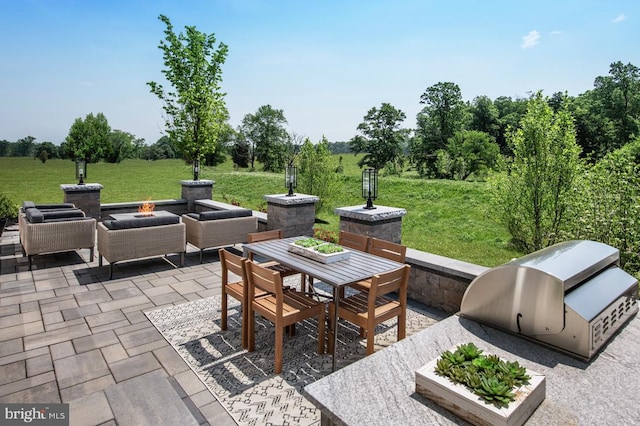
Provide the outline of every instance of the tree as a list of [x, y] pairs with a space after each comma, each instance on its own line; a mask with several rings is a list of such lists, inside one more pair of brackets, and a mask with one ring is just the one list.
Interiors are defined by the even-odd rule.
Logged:
[[112, 163], [120, 163], [122, 160], [130, 158], [135, 158], [137, 153], [136, 152], [137, 148], [140, 144], [140, 141], [144, 142], [144, 140], [137, 139], [134, 135], [120, 130], [115, 130], [110, 133], [109, 137], [110, 149], [105, 155], [105, 161]]
[[594, 80], [595, 92], [607, 117], [615, 122], [617, 141], [613, 149], [621, 147], [631, 140], [632, 135], [637, 134], [640, 127], [640, 69], [630, 63], [625, 65], [619, 61], [610, 65], [610, 76], [599, 76]]
[[46, 163], [47, 160], [51, 158], [58, 158], [58, 147], [50, 142], [44, 142], [37, 145], [35, 149], [34, 158], [40, 159], [42, 163]]
[[103, 159], [110, 150], [109, 136], [111, 132], [111, 129], [106, 118], [103, 113], [99, 113], [95, 116], [91, 113], [86, 116], [84, 120], [77, 118], [72, 125], [66, 138], [66, 143], [65, 148], [70, 158], [82, 158], [88, 162], [95, 162]]
[[577, 174], [580, 150], [575, 141], [575, 131], [572, 119], [566, 107], [555, 114], [540, 91], [528, 103], [527, 113], [520, 123], [520, 128], [508, 135], [514, 154], [514, 159], [508, 174], [499, 175], [493, 181], [493, 209], [506, 225], [517, 248], [529, 252], [541, 249], [558, 241], [562, 230], [568, 226], [568, 211], [573, 195], [573, 184]]
[[239, 131], [244, 139], [250, 143], [250, 162], [252, 171], [255, 167], [255, 160], [261, 162], [265, 171], [272, 171], [277, 172], [283, 170], [288, 156], [289, 150], [287, 144], [289, 136], [284, 126], [287, 122], [282, 109], [273, 109], [275, 108], [268, 104], [259, 107], [255, 114], [248, 114], [244, 117], [240, 126]]
[[335, 172], [335, 166], [331, 152], [328, 148], [328, 142], [324, 136], [321, 141], [315, 145], [307, 138], [301, 147], [297, 157], [299, 170], [298, 173], [298, 189], [304, 193], [318, 196], [320, 199], [316, 206], [316, 211], [327, 204], [331, 195], [339, 192], [337, 187], [338, 183], [338, 176]]
[[[485, 132], [475, 131], [461, 131], [455, 133], [453, 137], [449, 139], [447, 149], [450, 159], [450, 176], [444, 177], [452, 177], [463, 181], [473, 174], [479, 177], [483, 177], [487, 175], [488, 170], [493, 168], [498, 164], [500, 157], [500, 151], [499, 147], [491, 136]], [[444, 158], [439, 161], [444, 161]]]
[[486, 96], [479, 96], [474, 98], [469, 108], [471, 119], [469, 127], [469, 130], [473, 130], [486, 133], [495, 139], [499, 136], [500, 127], [499, 114], [498, 109], [491, 100], [491, 99]]
[[433, 173], [437, 150], [446, 149], [448, 139], [452, 137], [456, 131], [462, 130], [464, 126], [466, 110], [459, 86], [451, 82], [440, 82], [427, 88], [420, 98], [420, 103], [426, 105], [417, 115], [416, 141], [412, 146], [411, 158], [420, 175], [424, 176]]
[[375, 107], [371, 108], [364, 117], [364, 121], [358, 125], [357, 130], [362, 134], [356, 136], [349, 141], [351, 151], [357, 154], [364, 151], [365, 155], [357, 162], [359, 167], [368, 167], [380, 170], [387, 166], [395, 169], [394, 165], [399, 165], [401, 170], [403, 163], [402, 144], [406, 138], [407, 131], [399, 128], [406, 117], [405, 113], [388, 103], [383, 103], [379, 109]]
[[620, 149], [610, 152], [594, 165], [588, 168], [583, 178], [576, 187], [577, 208], [574, 216], [573, 225], [569, 237], [575, 239], [588, 239], [602, 242], [620, 249], [620, 266], [632, 272], [640, 271], [640, 228], [637, 221], [640, 216], [640, 136]]
[[228, 47], [220, 42], [217, 47], [215, 35], [202, 33], [193, 26], [185, 26], [185, 33], [175, 34], [171, 23], [168, 17], [160, 14], [159, 19], [166, 25], [165, 40], [161, 40], [159, 47], [163, 52], [165, 69], [161, 71], [174, 89], [166, 92], [162, 85], [156, 82], [148, 82], [152, 93], [164, 102], [166, 128], [169, 136], [175, 142], [187, 161], [200, 160], [205, 154], [214, 154], [218, 146], [219, 134], [229, 116], [224, 99], [225, 93], [220, 92], [220, 84], [222, 80], [222, 66], [226, 59]]
[[32, 157], [34, 153], [35, 145], [35, 141], [36, 137], [28, 136], [27, 137], [19, 139], [13, 146], [12, 152], [12, 156], [21, 156]]

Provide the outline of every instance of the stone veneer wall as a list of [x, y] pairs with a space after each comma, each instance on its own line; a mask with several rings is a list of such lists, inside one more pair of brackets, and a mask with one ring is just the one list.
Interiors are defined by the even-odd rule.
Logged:
[[[408, 288], [408, 298], [451, 314], [458, 312], [462, 298], [467, 287], [475, 277], [489, 268], [426, 252], [408, 248], [406, 256], [406, 263], [411, 265], [411, 270]], [[102, 204], [102, 216], [104, 220], [111, 213], [134, 212], [142, 202]], [[157, 209], [167, 210], [177, 214], [187, 213], [187, 200], [160, 200], [154, 201]], [[196, 212], [231, 209], [239, 207], [228, 204], [205, 199], [195, 201], [195, 208]], [[254, 211], [254, 216], [258, 217], [258, 231], [267, 230], [267, 214], [260, 212]]]
[[402, 218], [400, 217], [382, 220], [373, 223], [369, 221], [364, 221], [343, 216], [340, 220], [340, 230], [354, 233], [364, 235], [374, 236], [378, 238], [397, 243], [401, 243], [401, 230]]
[[317, 196], [313, 196], [302, 194], [298, 194], [291, 197], [283, 195], [264, 195], [267, 202], [268, 230], [277, 229], [282, 229], [284, 237], [304, 235], [309, 236], [313, 236], [313, 230], [315, 215], [315, 205], [319, 199]]
[[419, 302], [452, 314], [459, 311], [463, 295], [471, 281], [489, 268], [409, 248], [406, 255], [406, 263], [412, 266], [409, 280], [408, 291], [408, 297]]

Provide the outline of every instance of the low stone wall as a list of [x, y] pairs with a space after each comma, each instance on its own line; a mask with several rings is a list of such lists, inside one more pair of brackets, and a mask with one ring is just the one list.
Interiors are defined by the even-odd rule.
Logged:
[[[406, 255], [406, 263], [412, 266], [411, 270], [408, 289], [408, 297], [423, 304], [452, 314], [458, 312], [464, 292], [473, 279], [489, 268], [409, 248]], [[120, 213], [135, 212], [143, 202], [133, 202], [129, 203], [101, 204], [101, 218], [106, 220], [111, 213]], [[182, 199], [176, 200], [152, 200], [158, 210], [165, 210], [179, 215], [187, 213], [187, 201]], [[205, 199], [195, 201], [195, 212], [199, 213], [204, 211], [236, 209], [240, 207], [225, 203]], [[253, 210], [253, 215], [258, 218], [258, 231], [267, 231], [267, 214]]]
[[474, 278], [489, 268], [413, 249], [408, 248], [405, 262], [412, 266], [409, 280], [408, 291], [408, 297], [426, 305], [452, 314], [459, 311], [462, 298], [468, 286]]

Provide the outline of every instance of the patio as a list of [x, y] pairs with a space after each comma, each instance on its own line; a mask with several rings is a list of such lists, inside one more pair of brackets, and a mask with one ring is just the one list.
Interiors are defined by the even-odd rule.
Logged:
[[[207, 299], [220, 294], [220, 265], [214, 252], [206, 254], [204, 263], [200, 264], [199, 251], [189, 245], [183, 269], [157, 258], [117, 264], [114, 269], [114, 280], [108, 280], [108, 266], [98, 267], [98, 259], [88, 264], [89, 252], [85, 250], [34, 257], [33, 272], [27, 272], [27, 259], [21, 255], [17, 225], [3, 232], [0, 244], [0, 402], [70, 403], [70, 425], [118, 424], [203, 424], [230, 425], [236, 423], [203, 382], [150, 321], [145, 312]], [[172, 263], [177, 264], [177, 255], [168, 257]], [[440, 319], [440, 313], [434, 312], [434, 318]]]

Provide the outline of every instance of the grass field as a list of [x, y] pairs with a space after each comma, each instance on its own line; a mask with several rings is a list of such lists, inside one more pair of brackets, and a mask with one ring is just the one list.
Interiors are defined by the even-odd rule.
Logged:
[[[403, 219], [403, 243], [413, 248], [490, 267], [495, 266], [522, 255], [508, 247], [509, 235], [504, 227], [492, 220], [485, 203], [485, 184], [481, 182], [465, 182], [419, 179], [409, 172], [401, 177], [379, 176], [379, 198], [373, 204], [404, 208], [408, 213]], [[180, 198], [180, 181], [191, 178], [191, 167], [180, 160], [166, 160], [151, 162], [140, 160], [128, 160], [118, 164], [97, 163], [88, 165], [88, 182], [102, 183], [101, 202], [106, 203]], [[28, 158], [0, 157], [0, 191], [18, 203], [28, 199], [39, 203], [62, 202], [63, 194], [59, 184], [75, 183], [75, 166], [71, 160], [50, 160], [45, 163]], [[216, 167], [204, 167], [200, 178], [214, 180], [213, 195], [214, 200], [230, 203], [236, 202], [245, 207], [257, 210], [266, 208], [265, 194], [285, 193], [283, 175], [234, 169], [230, 161]], [[343, 189], [326, 201], [328, 206], [318, 213], [318, 218], [328, 222], [317, 226], [334, 232], [339, 229], [339, 217], [332, 212], [334, 208], [361, 204], [365, 202], [360, 196], [360, 170], [353, 155], [342, 155], [344, 172], [340, 175]]]

